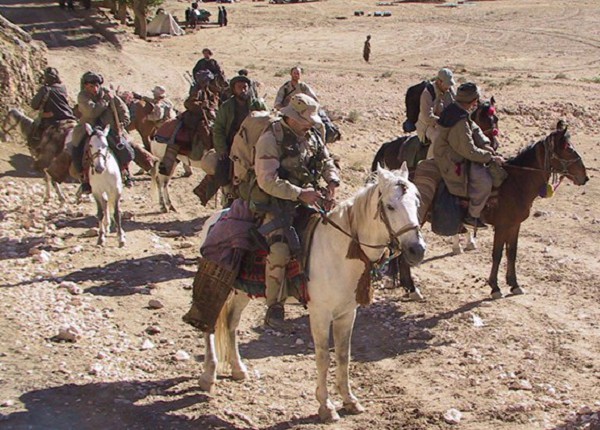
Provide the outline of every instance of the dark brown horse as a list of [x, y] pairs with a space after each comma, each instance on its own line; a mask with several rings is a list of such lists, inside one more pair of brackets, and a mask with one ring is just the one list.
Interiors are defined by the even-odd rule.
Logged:
[[[371, 171], [376, 172], [378, 164], [390, 170], [399, 169], [404, 161], [408, 162], [407, 163], [412, 172], [417, 162], [425, 158], [427, 147], [423, 147], [421, 155], [415, 154], [411, 156], [412, 160], [408, 159], [409, 151], [405, 150], [408, 145], [419, 145], [418, 137], [414, 135], [409, 136], [401, 136], [392, 141], [384, 143], [377, 152], [373, 161]], [[471, 118], [482, 130], [485, 136], [489, 138], [494, 150], [498, 149], [498, 117], [496, 116], [495, 101], [494, 96], [488, 101], [479, 103], [478, 107], [471, 113]]]
[[[491, 200], [482, 214], [483, 219], [495, 227], [492, 258], [493, 262], [488, 282], [492, 289], [491, 294], [493, 298], [501, 298], [502, 294], [498, 285], [498, 270], [505, 246], [508, 259], [506, 281], [511, 288], [511, 294], [524, 294], [523, 289], [518, 285], [516, 273], [517, 244], [521, 223], [529, 217], [533, 202], [546, 187], [552, 177], [556, 179], [551, 182], [558, 184], [561, 179], [567, 178], [577, 185], [584, 185], [589, 179], [582, 159], [570, 141], [570, 136], [563, 122], [559, 121], [557, 129], [545, 138], [525, 148], [516, 156], [505, 163], [504, 167], [509, 175], [498, 190], [497, 198]], [[408, 264], [400, 260], [400, 282], [410, 292], [414, 292], [415, 288]]]

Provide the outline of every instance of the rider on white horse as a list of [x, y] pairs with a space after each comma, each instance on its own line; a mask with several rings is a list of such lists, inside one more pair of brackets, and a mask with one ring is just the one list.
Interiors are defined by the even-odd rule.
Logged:
[[126, 186], [130, 187], [132, 184], [129, 176], [128, 165], [133, 157], [133, 150], [123, 135], [125, 128], [130, 122], [130, 116], [128, 108], [121, 98], [108, 88], [101, 87], [104, 81], [101, 75], [93, 72], [86, 72], [81, 78], [81, 90], [78, 96], [78, 108], [81, 113], [81, 117], [78, 124], [74, 130], [72, 142], [73, 146], [73, 163], [76, 169], [82, 173], [82, 191], [86, 193], [92, 192], [87, 175], [83, 168], [83, 161], [86, 132], [86, 123], [92, 127], [110, 125], [109, 143], [119, 163]]
[[[315, 127], [322, 124], [318, 114], [319, 104], [312, 98], [304, 93], [293, 96], [288, 105], [281, 110], [283, 118], [272, 123], [261, 136], [256, 144], [255, 167], [257, 188], [250, 193], [251, 206], [263, 220], [264, 228], [281, 219], [280, 211], [291, 208], [292, 212], [300, 203], [311, 206], [324, 199], [333, 200], [336, 187], [340, 184], [339, 174], [325, 145]], [[284, 318], [284, 308], [285, 294], [281, 291], [284, 285], [285, 269], [293, 253], [298, 253], [298, 249], [290, 249], [294, 238], [290, 238], [290, 225], [284, 225], [268, 232], [266, 236], [269, 247], [265, 275], [267, 310], [265, 323], [273, 327], [282, 326]], [[327, 185], [323, 193], [318, 187], [322, 179]]]

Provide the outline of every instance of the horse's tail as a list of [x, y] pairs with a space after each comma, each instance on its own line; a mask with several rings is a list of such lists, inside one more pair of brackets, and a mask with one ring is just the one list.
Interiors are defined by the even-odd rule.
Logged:
[[234, 351], [231, 350], [231, 343], [229, 340], [229, 333], [231, 329], [229, 322], [230, 320], [229, 316], [231, 312], [233, 299], [236, 294], [230, 294], [222, 308], [215, 326], [215, 345], [218, 364], [218, 371], [222, 373], [227, 372], [229, 364], [234, 356]]
[[385, 152], [390, 142], [385, 142], [380, 148], [376, 154], [372, 163], [371, 169], [371, 173], [377, 171], [378, 166], [385, 167]]

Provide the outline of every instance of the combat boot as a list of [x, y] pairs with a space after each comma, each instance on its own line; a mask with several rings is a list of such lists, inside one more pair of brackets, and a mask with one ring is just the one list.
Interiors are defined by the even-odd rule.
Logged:
[[167, 148], [164, 156], [159, 164], [159, 173], [162, 175], [170, 176], [172, 173], [175, 166], [178, 161], [177, 156], [179, 152], [180, 146], [176, 144], [172, 143], [167, 145]]
[[285, 321], [285, 314], [284, 305], [281, 303], [277, 303], [268, 307], [265, 317], [264, 324], [269, 327], [276, 330], [283, 330], [289, 328], [289, 323]]

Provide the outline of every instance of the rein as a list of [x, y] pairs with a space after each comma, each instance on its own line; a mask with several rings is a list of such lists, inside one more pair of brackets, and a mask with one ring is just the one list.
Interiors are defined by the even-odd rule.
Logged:
[[384, 223], [390, 237], [390, 242], [384, 245], [373, 245], [364, 243], [360, 241], [353, 235], [347, 232], [338, 224], [328, 217], [324, 210], [318, 210], [324, 224], [329, 224], [349, 238], [355, 243], [361, 246], [373, 249], [383, 249], [387, 248], [391, 245], [397, 248], [399, 244], [398, 241], [398, 237], [407, 232], [414, 230], [420, 231], [420, 226], [410, 223], [401, 228], [395, 232], [392, 229], [388, 218], [383, 209], [381, 201], [378, 204], [378, 210], [380, 217]]

